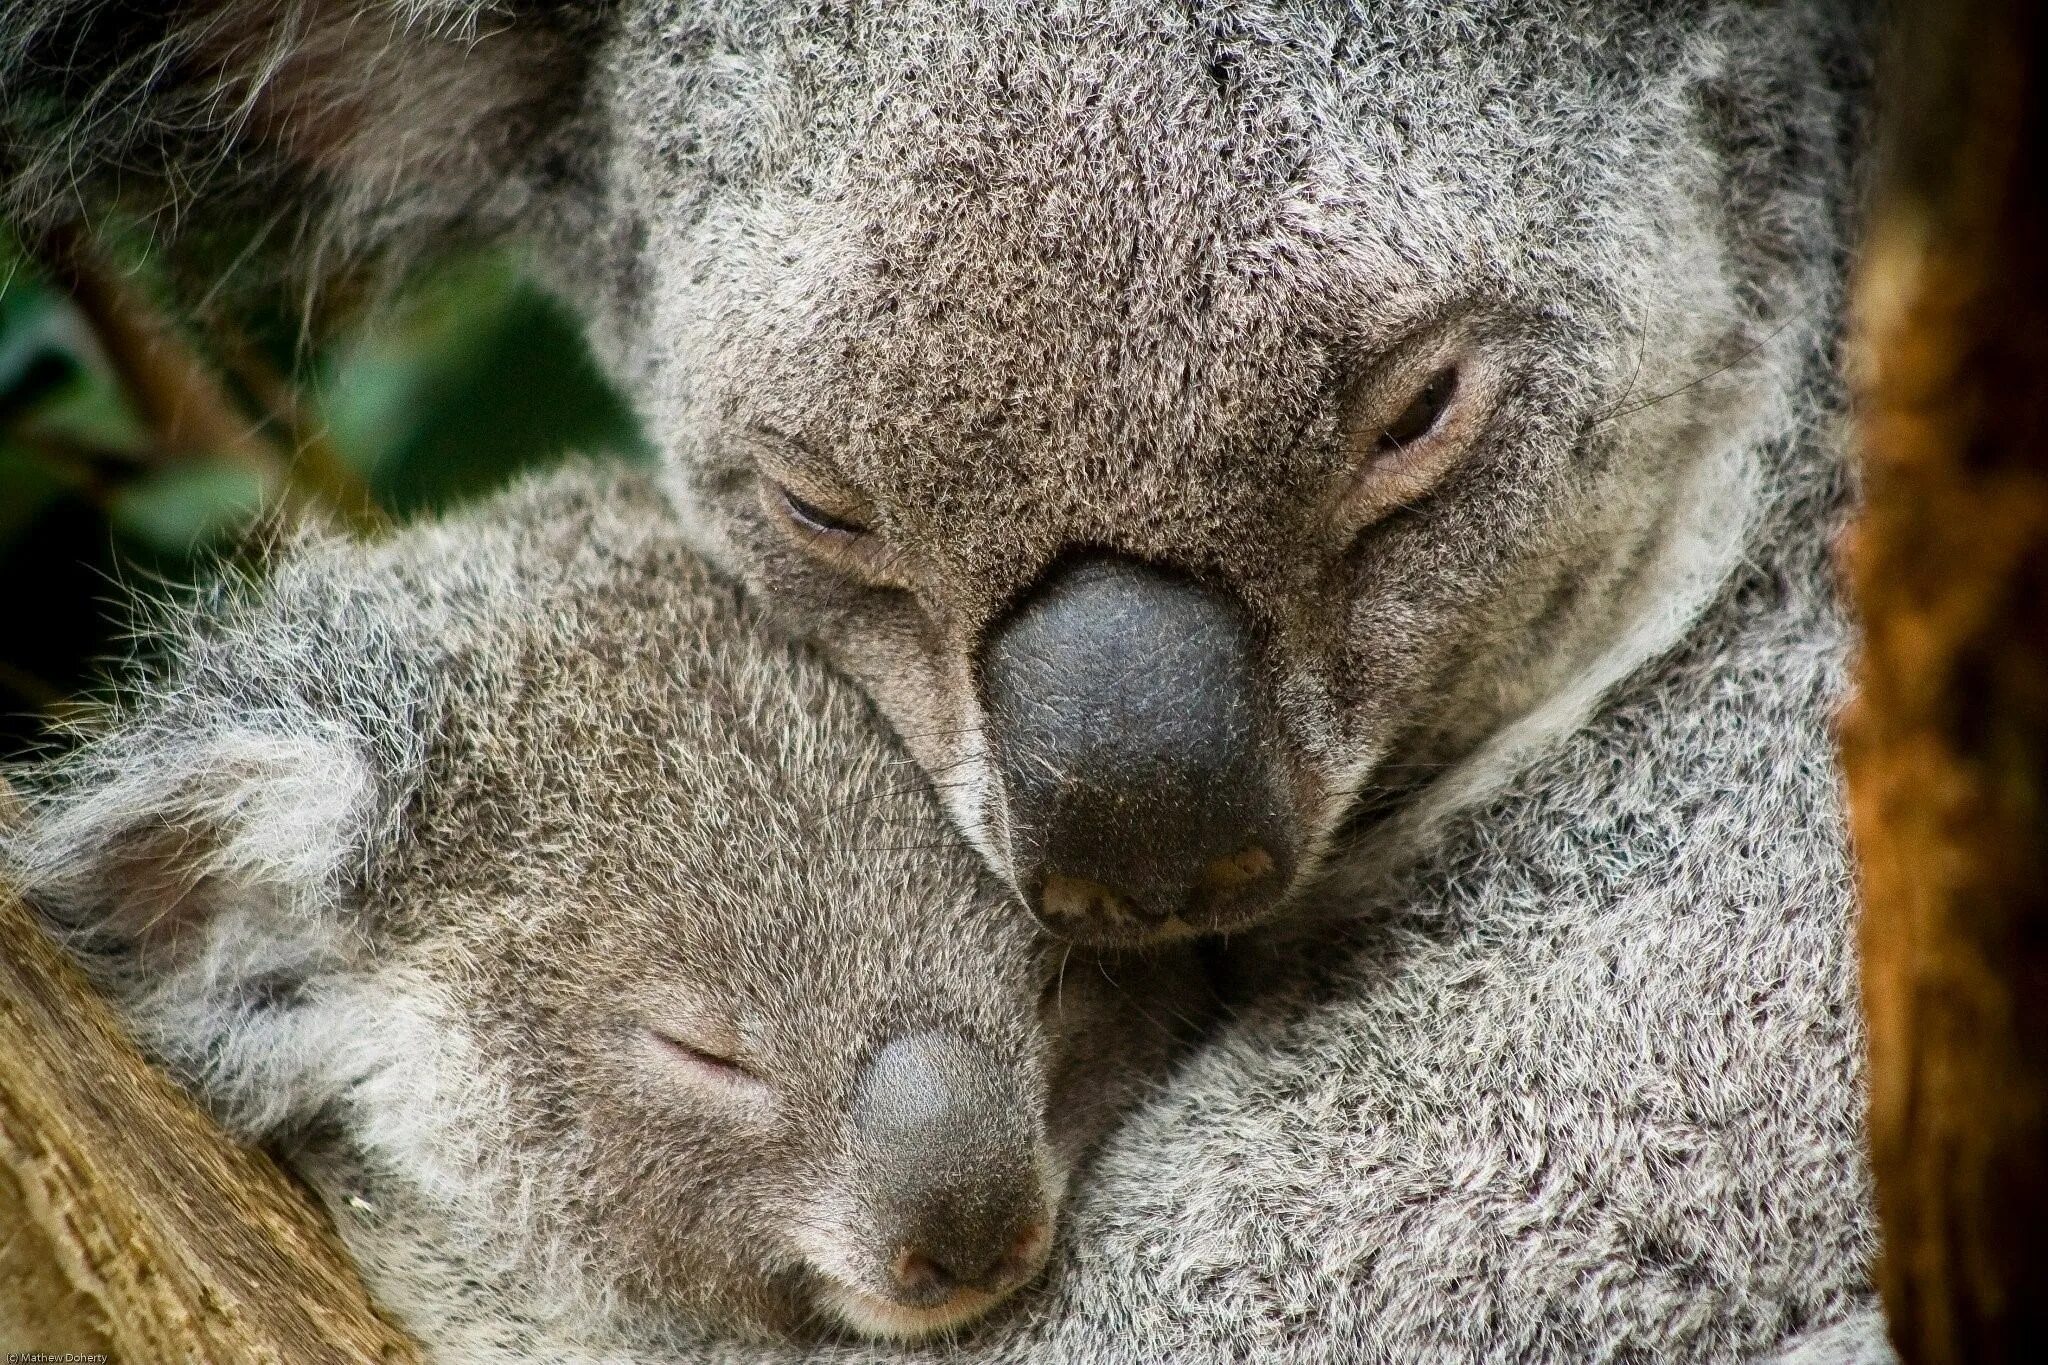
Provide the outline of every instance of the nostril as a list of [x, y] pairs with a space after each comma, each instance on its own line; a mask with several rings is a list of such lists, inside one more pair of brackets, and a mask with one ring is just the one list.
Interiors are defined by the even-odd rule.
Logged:
[[997, 1274], [1004, 1282], [1022, 1280], [1035, 1270], [1049, 1248], [1051, 1231], [1050, 1222], [1040, 1219], [1027, 1224], [1017, 1235], [1009, 1248], [998, 1264]]
[[1232, 853], [1213, 858], [1203, 865], [1193, 886], [1156, 892], [1152, 897], [1132, 897], [1090, 878], [1057, 873], [1047, 875], [1039, 891], [1036, 908], [1049, 925], [1066, 933], [1089, 924], [1148, 926], [1185, 911], [1199, 915], [1221, 913], [1237, 900], [1266, 893], [1283, 876], [1280, 862], [1266, 846], [1254, 841]]
[[1236, 853], [1216, 858], [1204, 868], [1200, 883], [1202, 890], [1214, 894], [1234, 891], [1267, 877], [1275, 870], [1275, 859], [1266, 849], [1256, 844], [1250, 844]]
[[1264, 842], [1251, 842], [1234, 853], [1215, 858], [1204, 866], [1189, 903], [1194, 915], [1208, 922], [1230, 922], [1242, 917], [1246, 907], [1255, 906], [1271, 898], [1284, 887], [1292, 874], [1292, 860], [1284, 853], [1277, 854]]
[[915, 1248], [906, 1246], [899, 1251], [891, 1266], [891, 1278], [906, 1297], [916, 1300], [935, 1300], [953, 1289], [953, 1279], [935, 1260]]
[[1039, 899], [1041, 913], [1052, 921], [1086, 921], [1093, 918], [1126, 919], [1133, 917], [1132, 909], [1125, 899], [1101, 883], [1092, 880], [1059, 874], [1046, 877]]
[[958, 1256], [948, 1260], [932, 1249], [907, 1244], [900, 1248], [890, 1266], [890, 1278], [902, 1299], [931, 1307], [966, 1289], [1000, 1294], [1025, 1280], [1038, 1269], [1051, 1242], [1050, 1220], [1036, 1218], [1024, 1226], [1007, 1242], [963, 1260]]

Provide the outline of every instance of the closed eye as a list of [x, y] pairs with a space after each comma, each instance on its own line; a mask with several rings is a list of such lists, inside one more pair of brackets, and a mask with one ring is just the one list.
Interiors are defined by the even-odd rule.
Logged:
[[1339, 512], [1348, 544], [1362, 529], [1379, 523], [1430, 493], [1474, 449], [1500, 391], [1500, 374], [1483, 354], [1468, 349], [1449, 363], [1440, 363], [1421, 383], [1401, 394], [1364, 392], [1354, 401], [1359, 409], [1351, 418], [1349, 439], [1355, 458]]
[[787, 515], [803, 529], [815, 534], [850, 538], [867, 534], [870, 528], [849, 516], [829, 512], [802, 498], [786, 486], [778, 484], [777, 489]]
[[649, 1026], [645, 1032], [666, 1055], [681, 1065], [694, 1078], [724, 1085], [764, 1090], [769, 1083], [732, 1053], [703, 1041], [686, 1039], [667, 1029]]
[[858, 494], [824, 498], [815, 492], [801, 493], [764, 470], [758, 482], [761, 505], [771, 518], [802, 551], [815, 560], [877, 588], [907, 589], [904, 559], [884, 534], [876, 529], [872, 506]]

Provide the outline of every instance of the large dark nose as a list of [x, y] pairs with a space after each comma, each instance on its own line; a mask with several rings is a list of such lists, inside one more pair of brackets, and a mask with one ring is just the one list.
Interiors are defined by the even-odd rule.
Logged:
[[879, 1237], [879, 1281], [893, 1298], [916, 1307], [937, 1307], [966, 1289], [1000, 1294], [1016, 1287], [1037, 1270], [1049, 1245], [1052, 1217], [1038, 1163], [1042, 1121], [1004, 1065], [986, 1049], [953, 1032], [917, 1032], [884, 1045], [863, 1076], [852, 1112], [866, 1186]]
[[1193, 928], [1227, 927], [1254, 917], [1272, 903], [1293, 879], [1295, 847], [1269, 705], [1261, 690], [1254, 637], [1240, 605], [1228, 596], [1181, 577], [1130, 560], [1095, 558], [1069, 564], [1040, 583], [990, 635], [983, 647], [980, 682], [1007, 806], [1012, 866], [1018, 885], [1048, 927], [1073, 938], [1115, 941], [1157, 934], [1172, 917]]

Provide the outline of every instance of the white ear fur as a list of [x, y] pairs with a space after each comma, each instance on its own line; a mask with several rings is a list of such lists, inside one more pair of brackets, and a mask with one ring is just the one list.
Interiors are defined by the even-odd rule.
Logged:
[[62, 762], [58, 785], [32, 798], [25, 823], [0, 841], [10, 876], [123, 1011], [143, 1043], [210, 1100], [223, 1119], [245, 1134], [272, 1128], [303, 1109], [305, 1071], [311, 1063], [289, 1005], [313, 975], [343, 967], [355, 938], [341, 914], [351, 863], [364, 859], [378, 805], [374, 771], [343, 728], [301, 722], [295, 733], [253, 727], [171, 734], [145, 724], [113, 734]]
[[255, 729], [165, 737], [134, 733], [66, 765], [74, 776], [59, 791], [33, 800], [28, 821], [11, 842], [9, 863], [22, 888], [58, 925], [96, 940], [135, 944], [150, 953], [211, 932], [225, 915], [267, 921], [271, 930], [289, 932], [291, 919], [323, 915], [349, 860], [363, 851], [374, 804], [374, 779], [367, 763], [336, 726], [331, 732], [273, 733]]

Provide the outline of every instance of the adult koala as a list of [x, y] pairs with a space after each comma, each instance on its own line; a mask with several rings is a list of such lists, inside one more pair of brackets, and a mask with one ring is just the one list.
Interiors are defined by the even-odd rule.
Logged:
[[1352, 862], [1360, 816], [1512, 771], [1520, 740], [1569, 731], [1604, 688], [1668, 646], [1727, 576], [1785, 460], [1766, 451], [1831, 401], [1824, 367], [1843, 228], [1856, 25], [1819, 4], [972, 5], [790, 6], [736, 3], [200, 3], [148, 11], [41, 0], [9, 19], [13, 200], [46, 211], [92, 166], [163, 165], [274, 200], [283, 175], [344, 244], [524, 229], [632, 380], [706, 546], [869, 685], [988, 859], [1063, 933], [1093, 940], [1236, 928], [1265, 917], [1325, 864]]
[[646, 235], [626, 349], [706, 542], [870, 685], [985, 853], [1058, 930], [1087, 939], [1243, 927], [1357, 844], [1345, 825], [1424, 786], [1461, 793], [1514, 767], [1515, 739], [1569, 731], [1606, 686], [1670, 645], [1734, 566], [1786, 454], [1771, 447], [1814, 413], [1838, 263], [1845, 110], [1822, 62], [1831, 33], [1813, 14], [1725, 7], [1415, 5], [1343, 10], [1232, 6], [1194, 15], [1150, 5], [907, 12], [840, 34], [723, 32], [721, 60], [677, 74], [675, 20], [657, 10], [635, 17], [611, 58], [627, 109], [613, 183]]
[[[139, 139], [180, 166], [222, 165], [221, 202], [288, 175], [343, 244], [525, 230], [636, 389], [699, 542], [868, 685], [989, 859], [1064, 933], [1094, 940], [1241, 927], [1288, 903], [1313, 944], [1247, 947], [1243, 1014], [1114, 1144], [1081, 1196], [1051, 1298], [984, 1343], [990, 1358], [1741, 1359], [1795, 1345], [1805, 1362], [1883, 1356], [1871, 1295], [1849, 880], [1827, 731], [1846, 638], [1825, 561], [1845, 500], [1832, 350], [1851, 199], [1864, 22], [1851, 4], [1018, 4], [805, 7], [622, 0], [618, 5], [444, 3], [202, 7], [171, 27], [70, 0], [27, 6], [19, 71], [126, 46], [162, 56], [156, 120], [109, 119], [108, 165], [135, 166]], [[76, 153], [24, 161], [19, 202], [43, 205], [82, 162]], [[39, 108], [93, 109], [75, 86]], [[88, 150], [60, 132], [17, 144]]]

